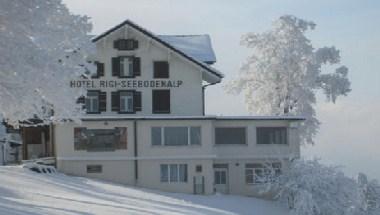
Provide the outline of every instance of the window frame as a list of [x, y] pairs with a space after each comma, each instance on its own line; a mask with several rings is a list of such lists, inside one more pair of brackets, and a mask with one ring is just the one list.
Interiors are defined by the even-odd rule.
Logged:
[[[247, 146], [248, 144], [248, 127], [246, 126], [238, 126], [234, 127], [228, 126], [216, 126], [218, 127], [214, 127], [214, 145], [217, 146]], [[217, 143], [217, 136], [216, 138], [217, 133], [216, 130], [218, 129], [244, 129], [244, 142], [243, 144], [239, 143]]]
[[[112, 129], [95, 129], [83, 127], [74, 127], [73, 131], [74, 133], [74, 137], [73, 141], [74, 151], [100, 152], [106, 152], [120, 150], [127, 150], [128, 146], [128, 127], [115, 127]], [[94, 147], [94, 142], [90, 142], [94, 139], [90, 136], [91, 132], [96, 133], [98, 131], [109, 132], [113, 134], [107, 135], [113, 138], [110, 147], [103, 147], [105, 146], [103, 143], [102, 147]], [[125, 131], [120, 134], [116, 132], [120, 132]], [[104, 132], [102, 135], [104, 136]]]
[[[257, 126], [256, 129], [256, 145], [264, 145], [262, 146], [269, 145], [277, 145], [275, 146], [281, 145], [285, 145], [283, 146], [289, 145], [289, 131], [288, 127], [284, 126], [272, 126], [274, 127], [266, 126]], [[259, 136], [259, 130], [261, 129], [280, 129], [285, 130], [285, 143], [261, 143], [261, 141], [259, 141], [260, 137]]]
[[[119, 109], [118, 113], [121, 114], [132, 114], [136, 113], [135, 108], [135, 90], [119, 90], [118, 93], [119, 97], [118, 95], [119, 103]], [[122, 103], [121, 101], [122, 99], [122, 93], [130, 93], [132, 98], [132, 110], [130, 111], [123, 111], [121, 107]]]
[[[180, 163], [171, 163], [169, 164], [160, 164], [160, 183], [169, 183], [167, 184], [176, 183], [188, 183], [189, 179], [187, 178], [189, 177], [188, 172], [188, 164]], [[183, 167], [185, 171], [184, 173], [184, 177], [182, 177], [181, 172], [181, 167]], [[163, 175], [163, 167], [167, 169], [166, 175]], [[172, 175], [172, 169], [176, 169], [176, 174], [174, 175]], [[172, 176], [176, 176], [175, 177], [176, 180], [172, 180]], [[163, 178], [168, 180], [162, 180]], [[183, 180], [180, 179], [183, 178]]]
[[97, 164], [89, 164], [87, 165], [86, 166], [86, 173], [91, 174], [97, 173], [98, 174], [103, 173], [103, 165]]
[[[135, 77], [134, 64], [134, 56], [118, 56], [119, 62], [119, 78], [133, 78]], [[124, 75], [124, 60], [126, 57], [129, 61], [128, 64], [130, 70], [131, 68], [130, 75]]]
[[[175, 146], [173, 147], [184, 146], [201, 146], [202, 144], [202, 126], [198, 125], [200, 126], [151, 126], [151, 146], [164, 146], [168, 147]], [[187, 144], [183, 144], [167, 145], [166, 142], [165, 133], [165, 129], [170, 128], [175, 128], [178, 127], [186, 127], [187, 129]], [[191, 136], [191, 130], [195, 128], [199, 128], [200, 133], [199, 143], [197, 144], [192, 144], [193, 140]], [[160, 144], [152, 144], [154, 143], [153, 134], [153, 129], [160, 129]]]
[[[100, 111], [100, 90], [89, 90], [88, 89], [87, 94], [85, 98], [85, 102], [86, 112], [88, 114], [98, 114], [102, 113]], [[95, 93], [97, 94], [96, 98], [97, 96], [97, 110], [95, 111], [89, 111], [87, 104], [87, 101], [90, 100], [91, 102], [90, 97], [94, 97], [96, 96], [91, 96], [87, 95], [90, 93]]]
[[[274, 181], [282, 172], [282, 166], [283, 166], [281, 162], [270, 162], [268, 163], [246, 163], [244, 171], [245, 177], [245, 183], [248, 185], [259, 185], [269, 183]], [[263, 176], [260, 177], [265, 178], [264, 181], [257, 181], [261, 179], [261, 178], [256, 176], [258, 170], [262, 172]], [[247, 171], [252, 171], [252, 181], [248, 181], [248, 178]], [[274, 166], [278, 164], [280, 165], [278, 166]], [[252, 167], [246, 167], [250, 165]], [[269, 175], [268, 171], [270, 171]]]

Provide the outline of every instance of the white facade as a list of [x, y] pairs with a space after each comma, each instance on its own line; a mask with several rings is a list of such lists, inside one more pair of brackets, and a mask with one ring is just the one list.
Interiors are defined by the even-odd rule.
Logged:
[[[297, 125], [303, 119], [295, 117], [228, 117], [204, 116], [203, 86], [206, 82], [210, 84], [219, 83], [224, 76], [207, 64], [213, 61], [204, 55], [198, 58], [197, 52], [185, 53], [189, 46], [179, 47], [186, 38], [181, 37], [175, 44], [169, 44], [128, 20], [94, 39], [98, 54], [95, 60], [103, 64], [103, 74], [96, 79], [91, 80], [88, 91], [98, 90], [104, 96], [87, 103], [96, 110], [84, 117], [82, 124], [69, 123], [54, 126], [54, 138], [58, 170], [70, 174], [104, 179], [120, 183], [174, 192], [209, 194], [217, 192], [247, 195], [259, 195], [258, 188], [263, 185], [252, 178], [252, 174], [261, 174], [260, 164], [268, 164], [285, 171], [291, 159], [299, 157], [300, 153]], [[114, 58], [120, 56], [132, 56], [139, 59], [139, 72], [137, 76], [125, 78], [116, 76]], [[133, 50], [118, 50], [113, 43], [120, 39], [131, 39], [139, 45], [133, 45]], [[104, 83], [121, 83], [124, 80], [124, 85], [105, 87]], [[168, 95], [154, 94], [155, 90], [169, 90]], [[122, 97], [125, 90], [129, 91], [133, 90], [133, 97]], [[133, 111], [126, 113], [122, 111], [129, 105], [133, 106]], [[130, 72], [131, 66], [127, 68], [123, 66], [116, 69]], [[210, 53], [211, 44], [204, 44], [205, 49]], [[180, 84], [171, 86], [166, 83], [169, 81]], [[155, 61], [166, 62], [157, 66]], [[166, 37], [168, 42], [173, 41], [172, 37]], [[198, 44], [197, 48], [201, 50], [203, 46]], [[133, 66], [133, 72], [138, 71]]]

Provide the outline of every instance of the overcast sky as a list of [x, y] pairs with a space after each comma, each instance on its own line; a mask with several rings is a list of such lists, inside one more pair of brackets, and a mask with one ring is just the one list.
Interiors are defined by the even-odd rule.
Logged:
[[[211, 36], [213, 45], [218, 61], [214, 66], [226, 75], [223, 83], [227, 82], [237, 75], [240, 66], [249, 55], [249, 50], [239, 45], [240, 36], [248, 32], [261, 32], [271, 27], [271, 23], [281, 15], [289, 14], [315, 22], [318, 26], [314, 31], [307, 34], [315, 47], [328, 46], [334, 45], [341, 50], [342, 64], [348, 66], [350, 70], [349, 77], [352, 83], [352, 91], [348, 97], [338, 99], [337, 104], [328, 104], [323, 96], [318, 96], [317, 114], [322, 124], [315, 146], [304, 148], [302, 153], [305, 157], [317, 156], [327, 163], [346, 166], [345, 171], [351, 175], [356, 175], [359, 170], [380, 179], [380, 142], [378, 134], [380, 134], [380, 33], [379, 21], [380, 17], [380, 1], [335, 0], [314, 1], [300, 0], [248, 0], [244, 1], [210, 0], [193, 0], [189, 1], [169, 0], [63, 0], [73, 13], [91, 16], [94, 27], [92, 34], [98, 34], [103, 32], [126, 19], [131, 20], [157, 34], [207, 34]], [[227, 95], [223, 90], [222, 85], [207, 88], [207, 114], [240, 115], [247, 115], [243, 97]]]

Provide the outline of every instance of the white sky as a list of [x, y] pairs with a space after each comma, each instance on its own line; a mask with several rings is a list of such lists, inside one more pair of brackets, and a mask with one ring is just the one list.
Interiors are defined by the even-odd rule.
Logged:
[[[315, 47], [328, 46], [334, 45], [341, 50], [342, 63], [350, 68], [349, 77], [352, 83], [352, 91], [348, 97], [338, 99], [335, 105], [327, 103], [323, 97], [319, 95], [319, 102], [317, 108], [317, 114], [322, 124], [315, 146], [304, 149], [302, 154], [307, 157], [314, 156], [321, 157], [324, 162], [346, 166], [345, 170], [348, 174], [353, 175], [360, 171], [367, 173], [371, 176], [380, 179], [380, 146], [380, 141], [377, 135], [380, 131], [380, 70], [380, 29], [378, 23], [380, 19], [380, 1], [364, 1], [346, 0], [329, 1], [285, 0], [281, 1], [269, 0], [248, 0], [244, 1], [210, 0], [194, 0], [188, 1], [169, 0], [63, 0], [73, 13], [90, 16], [94, 25], [93, 34], [98, 34], [123, 21], [129, 19], [157, 34], [210, 34], [218, 62], [215, 66], [226, 75], [224, 83], [236, 76], [241, 64], [249, 56], [249, 50], [239, 45], [241, 35], [248, 32], [261, 32], [271, 27], [271, 22], [285, 14], [290, 14], [313, 21], [317, 24], [316, 30], [308, 34]], [[247, 115], [243, 97], [227, 95], [221, 85], [207, 88], [207, 114], [242, 115]]]

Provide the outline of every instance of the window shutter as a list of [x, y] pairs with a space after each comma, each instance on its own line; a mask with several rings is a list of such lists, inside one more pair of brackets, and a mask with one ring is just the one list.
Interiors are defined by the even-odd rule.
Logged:
[[138, 41], [137, 40], [133, 40], [133, 47], [134, 49], [138, 49]]
[[170, 90], [153, 90], [152, 93], [152, 109], [153, 113], [170, 113]]
[[120, 44], [120, 40], [115, 40], [114, 43], [114, 47], [115, 49], [119, 49]]
[[133, 60], [133, 70], [134, 76], [141, 76], [141, 71], [140, 58], [138, 57], [134, 57]]
[[116, 57], [112, 58], [112, 76], [118, 76], [119, 78], [120, 72], [120, 59], [119, 57]]
[[138, 48], [138, 41], [134, 39], [119, 39], [114, 41], [114, 48], [118, 50], [133, 50]]
[[111, 98], [112, 102], [111, 100], [112, 111], [117, 112], [119, 112], [120, 108], [120, 99], [119, 92], [112, 92], [111, 94]]
[[133, 102], [134, 106], [134, 111], [141, 111], [142, 109], [142, 105], [141, 92], [139, 91], [135, 91], [134, 94]]
[[107, 95], [106, 92], [99, 92], [99, 112], [105, 112], [106, 110], [107, 99]]
[[97, 75], [96, 73], [97, 77], [101, 77], [104, 76], [104, 63], [96, 62], [97, 70]]
[[81, 96], [77, 99], [76, 103], [78, 104], [82, 104], [82, 109], [86, 108], [85, 107], [85, 96]]
[[155, 61], [153, 66], [154, 68], [154, 78], [169, 78], [169, 63], [166, 61]]

